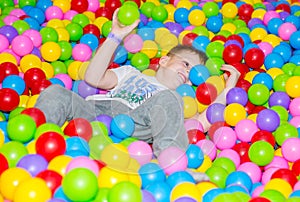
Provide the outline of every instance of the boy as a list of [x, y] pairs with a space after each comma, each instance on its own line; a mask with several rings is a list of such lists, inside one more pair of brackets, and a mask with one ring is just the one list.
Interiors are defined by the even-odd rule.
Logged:
[[[170, 50], [168, 54], [160, 58], [159, 67], [156, 73], [155, 77], [145, 75], [133, 67], [128, 65], [113, 69], [108, 69], [109, 64], [116, 49], [121, 42], [138, 24], [139, 20], [128, 26], [120, 26], [117, 17], [118, 8], [113, 17], [112, 31], [90, 62], [85, 74], [85, 81], [90, 85], [97, 88], [108, 90], [108, 95], [99, 95], [89, 96], [86, 100], [73, 92], [57, 85], [53, 85], [44, 90], [40, 95], [35, 106], [44, 112], [48, 122], [52, 122], [59, 125], [63, 125], [65, 121], [80, 117], [92, 121], [100, 114], [106, 114], [112, 116], [119, 114], [127, 114], [135, 121], [135, 129], [133, 137], [152, 143], [154, 153], [157, 157], [162, 150], [168, 147], [173, 146], [186, 150], [189, 144], [184, 125], [183, 106], [182, 99], [175, 91], [178, 86], [184, 83], [190, 83], [189, 78], [189, 72], [192, 67], [198, 64], [204, 64], [207, 58], [205, 54], [197, 50], [192, 47], [179, 45]], [[223, 65], [222, 70], [228, 71], [230, 75], [226, 83], [226, 87], [215, 102], [225, 103], [226, 94], [236, 83], [239, 77], [239, 72], [229, 65]], [[199, 119], [207, 132], [210, 125], [206, 118], [205, 112], [194, 118]]]

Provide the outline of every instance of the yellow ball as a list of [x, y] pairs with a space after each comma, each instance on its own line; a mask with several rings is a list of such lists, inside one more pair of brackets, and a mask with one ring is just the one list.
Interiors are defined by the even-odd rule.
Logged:
[[168, 15], [167, 20], [174, 21], [174, 14], [176, 10], [175, 6], [172, 4], [165, 4], [164, 6], [167, 11]]
[[283, 70], [279, 68], [275, 67], [273, 67], [266, 71], [267, 75], [268, 74], [272, 77], [273, 81], [278, 75], [283, 74], [284, 74]]
[[171, 201], [174, 201], [182, 197], [188, 197], [193, 199], [197, 201], [200, 201], [201, 199], [200, 191], [199, 190], [195, 184], [190, 182], [183, 182], [181, 183], [180, 183], [173, 188], [170, 194], [170, 197]]
[[187, 0], [179, 0], [176, 6], [178, 8], [185, 8], [189, 10], [193, 5], [191, 1]]
[[63, 27], [59, 27], [61, 28], [56, 28], [56, 31], [58, 35], [58, 41], [69, 41], [70, 39], [70, 35], [68, 31]]
[[300, 96], [300, 76], [293, 76], [287, 79], [289, 80], [286, 81], [286, 85], [285, 86], [286, 92], [290, 97], [295, 98]]
[[266, 10], [264, 9], [256, 9], [252, 12], [251, 17], [252, 18], [258, 18], [262, 20], [263, 20], [264, 14], [265, 16]]
[[204, 159], [201, 165], [196, 169], [198, 172], [202, 172], [205, 173], [209, 167], [210, 168], [212, 165], [212, 161], [209, 156], [205, 155], [204, 154]]
[[259, 73], [260, 72], [253, 70], [255, 71], [250, 71], [246, 73], [244, 79], [251, 83], [252, 83], [253, 79], [255, 76], [255, 75]]
[[100, 29], [98, 30], [102, 30], [103, 23], [104, 25], [108, 20], [109, 22], [109, 19], [105, 17], [99, 17], [95, 19], [93, 23], [95, 25]]
[[257, 40], [261, 40], [265, 38], [268, 34], [266, 30], [262, 28], [254, 28], [250, 33], [250, 35], [249, 35], [252, 42]]
[[154, 33], [155, 33], [155, 39], [154, 39], [156, 43], [157, 41], [158, 45], [160, 42], [164, 40], [164, 36], [168, 34], [170, 34], [170, 32], [167, 28], [161, 27], [162, 28], [157, 28]]
[[273, 48], [280, 44], [281, 41], [282, 43], [282, 39], [279, 37], [273, 34], [269, 34], [263, 38], [262, 41], [263, 42], [267, 42], [271, 44]]
[[0, 179], [0, 191], [1, 193], [4, 197], [5, 198], [9, 200], [13, 200], [15, 191], [18, 186], [19, 185], [24, 181], [25, 181], [31, 178], [31, 174], [26, 170], [22, 168], [18, 167], [14, 167], [6, 170], [1, 174]]
[[205, 105], [201, 103], [196, 99], [198, 109], [198, 113], [202, 113], [204, 110], [208, 108], [208, 105]]
[[146, 69], [141, 72], [144, 74], [150, 76], [155, 76], [156, 75], [156, 71], [152, 69]]
[[50, 189], [47, 185], [45, 181], [42, 179], [37, 177], [35, 178], [31, 178], [22, 182], [16, 189], [14, 195], [14, 202], [22, 202], [26, 201], [35, 202], [47, 201], [47, 200], [51, 199], [52, 193]]
[[235, 4], [231, 2], [228, 2], [226, 3], [222, 6], [221, 11], [223, 15], [223, 17], [228, 18], [233, 18], [237, 16], [238, 10], [237, 6]]
[[224, 119], [227, 124], [231, 126], [235, 126], [239, 121], [245, 119], [247, 115], [247, 113], [243, 105], [242, 105], [238, 103], [232, 103], [228, 105], [227, 105], [224, 110]]
[[158, 46], [156, 42], [151, 40], [145, 40], [143, 43], [143, 45], [141, 51], [141, 52], [146, 54], [150, 59], [155, 57], [157, 55], [158, 51]]
[[45, 26], [50, 27], [55, 29], [60, 28], [64, 28], [65, 26], [62, 20], [58, 19], [50, 19], [47, 23], [47, 25]]
[[111, 167], [115, 167], [115, 166], [119, 168], [124, 168], [124, 169], [128, 167], [130, 160], [130, 156], [126, 147], [121, 144], [116, 144], [112, 143], [112, 144], [107, 145], [102, 151], [100, 158], [100, 160], [104, 162], [107, 165]]
[[50, 63], [46, 62], [42, 62], [41, 67], [41, 68], [44, 72], [46, 76], [47, 79], [49, 79], [53, 77], [54, 75], [54, 69], [52, 65]]
[[237, 28], [236, 27], [233, 23], [225, 23], [221, 28], [221, 30], [229, 31], [231, 34], [235, 33], [235, 32]]
[[254, 114], [249, 114], [251, 115], [247, 116], [247, 119], [249, 119], [256, 123], [257, 118], [258, 114], [256, 113], [252, 113]]
[[18, 65], [18, 63], [16, 57], [9, 53], [7, 53], [3, 52], [5, 53], [0, 53], [0, 64], [6, 62], [10, 62], [16, 65]]
[[283, 194], [286, 198], [288, 198], [290, 194], [291, 194], [293, 190], [290, 184], [285, 180], [278, 178], [274, 178], [265, 184], [264, 190], [274, 190], [278, 191]]
[[76, 61], [76, 60], [72, 62], [71, 62], [68, 67], [67, 70], [69, 76], [74, 80], [79, 80], [79, 70], [82, 64], [82, 62], [80, 61]]
[[64, 13], [70, 10], [71, 8], [71, 1], [67, 0], [54, 0], [53, 2], [53, 6], [56, 6], [62, 9], [63, 13]]
[[82, 13], [86, 16], [87, 16], [90, 21], [90, 22], [95, 20], [95, 13], [90, 11], [86, 11]]
[[41, 59], [37, 56], [33, 54], [29, 54], [24, 56], [23, 56], [21, 60], [20, 61], [20, 68], [23, 73], [24, 73], [31, 68], [40, 68], [42, 64]]
[[72, 157], [65, 155], [60, 155], [55, 157], [49, 162], [48, 167], [48, 169], [51, 170], [55, 171], [61, 175], [61, 176], [65, 176], [66, 170], [66, 169], [68, 165], [72, 159]]
[[214, 76], [210, 76], [205, 82], [209, 83], [215, 86], [217, 90], [217, 94], [220, 94], [223, 90], [225, 87], [225, 83], [223, 77], [215, 75]]
[[180, 33], [178, 37], [178, 40], [179, 44], [182, 44], [183, 39], [185, 35], [192, 32], [191, 30], [185, 30], [181, 32]]
[[198, 111], [197, 103], [195, 98], [188, 96], [184, 96], [182, 97], [183, 101], [184, 117], [184, 118], [188, 119], [189, 118], [193, 118], [191, 117], [195, 116]]
[[28, 101], [27, 104], [27, 108], [31, 108], [34, 107], [37, 100], [39, 96], [39, 94], [35, 94], [37, 95], [30, 96]]
[[205, 13], [201, 10], [197, 9], [195, 9], [191, 11], [190, 12], [188, 16], [188, 20], [190, 24], [195, 26], [199, 26], [203, 25], [206, 19]]
[[19, 98], [20, 96], [19, 107], [23, 107], [26, 108], [27, 107], [28, 99], [29, 101], [29, 96], [27, 95], [20, 95]]
[[166, 34], [164, 37], [164, 40], [160, 41], [159, 45], [160, 45], [162, 51], [168, 51], [174, 47], [178, 44], [178, 40], [177, 38], [174, 34], [168, 33], [170, 34]]
[[5, 136], [3, 131], [1, 129], [0, 132], [0, 149], [4, 143], [5, 139]]
[[200, 182], [196, 185], [200, 192], [201, 196], [202, 197], [209, 191], [213, 189], [218, 188], [216, 184], [213, 183], [208, 181], [203, 181], [205, 182]]
[[86, 62], [82, 62], [82, 64], [81, 64], [78, 72], [78, 76], [80, 80], [84, 80], [86, 70], [89, 64], [89, 61], [84, 61]]
[[36, 147], [35, 149], [36, 143], [35, 145], [36, 141], [37, 140], [33, 140], [29, 142], [26, 146], [27, 149], [29, 154], [36, 154]]
[[61, 55], [61, 47], [55, 42], [50, 41], [45, 43], [41, 46], [41, 54], [45, 61], [51, 62], [55, 61], [59, 59]]
[[107, 166], [106, 166], [101, 169], [101, 170], [98, 177], [98, 184], [99, 188], [111, 188], [116, 184], [123, 181], [128, 181], [129, 179], [129, 177], [125, 170], [112, 168]]

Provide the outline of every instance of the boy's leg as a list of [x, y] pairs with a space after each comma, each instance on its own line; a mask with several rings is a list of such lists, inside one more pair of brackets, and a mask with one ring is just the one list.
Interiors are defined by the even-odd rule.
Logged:
[[66, 120], [70, 120], [74, 118], [84, 118], [90, 121], [94, 120], [97, 115], [95, 110], [95, 106], [93, 101], [87, 101], [75, 93], [58, 85], [51, 85], [43, 91], [40, 94], [35, 105], [35, 107], [43, 111], [46, 117], [47, 122], [55, 123], [62, 127]]
[[183, 103], [182, 99], [180, 95], [174, 91], [169, 90], [165, 90], [154, 95], [139, 107], [129, 112], [129, 115], [134, 119], [136, 128], [133, 136], [137, 137], [137, 138], [146, 140], [153, 139], [153, 147], [154, 153], [157, 157], [161, 151], [166, 148], [171, 146], [175, 146], [185, 150], [188, 148], [188, 137], [184, 126]]

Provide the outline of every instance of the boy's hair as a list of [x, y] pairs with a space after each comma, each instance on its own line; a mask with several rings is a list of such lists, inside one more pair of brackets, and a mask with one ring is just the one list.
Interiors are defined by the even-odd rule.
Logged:
[[176, 55], [182, 52], [182, 51], [186, 51], [190, 52], [195, 53], [199, 56], [200, 61], [204, 64], [205, 64], [208, 58], [206, 54], [204, 52], [197, 49], [192, 46], [184, 45], [179, 44], [179, 45], [176, 46], [171, 49], [167, 54], [167, 56], [171, 56]]

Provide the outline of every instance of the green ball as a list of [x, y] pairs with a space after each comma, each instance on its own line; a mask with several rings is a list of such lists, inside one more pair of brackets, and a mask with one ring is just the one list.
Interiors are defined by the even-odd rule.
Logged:
[[36, 139], [42, 135], [43, 133], [48, 132], [50, 131], [60, 133], [58, 134], [64, 135], [63, 131], [62, 131], [61, 127], [60, 127], [57, 125], [53, 123], [52, 123], [48, 122], [50, 123], [45, 123], [39, 126], [36, 130], [35, 135], [34, 133], [34, 138]]
[[124, 181], [116, 184], [111, 188], [108, 194], [108, 202], [141, 202], [142, 200], [142, 193], [139, 187], [133, 183], [128, 181]]
[[296, 64], [292, 63], [288, 63], [284, 64], [281, 68], [284, 73], [290, 76], [293, 76], [294, 69], [297, 68]]
[[208, 29], [204, 26], [196, 26], [192, 31], [192, 32], [197, 34], [199, 36], [204, 36], [209, 37], [209, 33]]
[[72, 18], [72, 22], [75, 23], [79, 24], [82, 28], [83, 28], [90, 23], [90, 22], [89, 18], [85, 15], [80, 13], [81, 14], [77, 14]]
[[217, 41], [212, 41], [214, 42], [209, 43], [206, 48], [206, 52], [207, 56], [211, 58], [214, 57], [222, 58], [223, 57], [224, 45], [221, 43]]
[[110, 188], [99, 188], [97, 195], [93, 201], [94, 202], [108, 202], [108, 195]]
[[274, 136], [277, 144], [281, 146], [285, 140], [287, 140], [289, 138], [293, 138], [291, 137], [297, 138], [298, 136], [298, 131], [296, 127], [288, 123], [285, 123], [278, 126], [278, 127], [273, 133]]
[[112, 25], [112, 21], [107, 21], [102, 25], [101, 32], [104, 37], [107, 37], [108, 35], [111, 31]]
[[252, 198], [251, 197], [250, 195], [245, 193], [245, 192], [238, 191], [236, 192], [231, 193], [234, 195], [238, 198], [239, 198], [240, 202], [250, 202], [248, 201]]
[[219, 157], [221, 158], [216, 158], [213, 163], [212, 165], [214, 166], [218, 166], [224, 168], [227, 172], [229, 174], [237, 169], [236, 168], [236, 167], [234, 163], [231, 159], [224, 157]]
[[153, 8], [156, 6], [153, 2], [148, 1], [144, 2], [141, 6], [141, 10], [140, 8], [142, 14], [143, 14], [148, 18], [150, 18], [152, 13]]
[[97, 195], [98, 189], [98, 181], [96, 175], [90, 170], [86, 168], [75, 168], [70, 171], [66, 173], [62, 181], [62, 188], [64, 193], [70, 200], [75, 201], [90, 201]]
[[94, 135], [96, 136], [92, 136], [88, 143], [89, 144], [90, 152], [90, 156], [94, 159], [99, 159], [104, 148], [108, 145], [112, 143], [114, 143], [108, 135]]
[[15, 141], [11, 141], [2, 145], [2, 146], [0, 149], [0, 153], [2, 153], [4, 155], [8, 162], [9, 167], [16, 167], [17, 164], [21, 158], [28, 154], [28, 151], [25, 145], [20, 142]]
[[59, 41], [58, 44], [60, 46], [61, 50], [61, 55], [59, 59], [59, 60], [64, 61], [65, 61], [71, 58], [72, 54], [72, 46], [69, 42], [65, 41]]
[[13, 22], [12, 25], [17, 31], [19, 35], [23, 34], [24, 31], [25, 33], [25, 31], [30, 29], [30, 25], [25, 21], [21, 20], [17, 20]]
[[281, 74], [277, 76], [276, 76], [274, 80], [273, 81], [273, 87], [274, 91], [279, 91], [286, 92], [285, 86], [287, 81], [289, 78], [289, 76], [285, 74]]
[[34, 120], [29, 116], [24, 114], [21, 114], [17, 115], [8, 121], [7, 128], [8, 137], [12, 140], [17, 141], [24, 143], [28, 142], [33, 139], [36, 129], [36, 124]]
[[54, 74], [55, 75], [63, 73], [67, 73], [67, 67], [64, 62], [57, 60], [58, 61], [51, 62], [52, 68], [53, 66]]
[[217, 16], [219, 12], [219, 7], [217, 3], [213, 2], [207, 2], [203, 5], [202, 9], [206, 17], [208, 18], [212, 16]]
[[213, 76], [215, 75], [218, 76], [222, 74], [222, 70], [220, 69], [223, 64], [225, 64], [224, 60], [220, 58], [216, 57], [211, 57], [213, 58], [208, 58], [208, 60], [207, 60], [205, 65], [209, 71], [210, 75]]
[[263, 84], [257, 83], [252, 85], [251, 85], [249, 89], [248, 90], [248, 97], [250, 102], [255, 105], [264, 105], [268, 100], [270, 96], [270, 92], [268, 88]]
[[270, 200], [270, 201], [275, 202], [285, 202], [286, 200], [286, 199], [283, 194], [276, 190], [268, 189], [269, 190], [264, 190], [260, 195], [260, 196]]
[[279, 116], [280, 118], [280, 122], [285, 121], [287, 121], [289, 116], [288, 113], [288, 112], [285, 107], [278, 105], [274, 105], [276, 106], [272, 106], [270, 109], [274, 110]]
[[166, 9], [163, 5], [159, 5], [161, 6], [157, 6], [152, 9], [151, 15], [152, 19], [160, 22], [164, 22], [168, 17], [168, 13]]
[[22, 8], [25, 6], [31, 6], [35, 7], [36, 3], [36, 0], [19, 0], [19, 7]]
[[274, 150], [273, 146], [269, 143], [265, 141], [261, 140], [262, 141], [257, 141], [252, 144], [251, 145], [248, 152], [249, 159], [254, 163], [258, 165], [259, 166], [264, 166], [268, 164], [273, 160], [274, 156]]
[[208, 168], [205, 173], [209, 177], [210, 181], [214, 183], [220, 188], [225, 188], [226, 184], [226, 179], [228, 175], [228, 173], [223, 167], [217, 166], [212, 166]]
[[117, 15], [118, 17], [119, 22], [124, 25], [129, 25], [133, 24], [136, 20], [140, 18], [140, 13], [138, 8], [129, 4], [125, 4], [120, 7]]
[[26, 108], [24, 107], [18, 107], [16, 108], [9, 113], [9, 117], [8, 118], [9, 120], [16, 116], [17, 115], [18, 115]]
[[72, 22], [70, 23], [66, 26], [66, 29], [70, 35], [70, 41], [71, 41], [75, 42], [79, 40], [83, 34], [83, 28], [81, 27], [82, 26], [76, 23]]
[[132, 143], [138, 140], [137, 138], [133, 137], [129, 137], [124, 139], [119, 143], [125, 146], [126, 148]]
[[144, 53], [140, 52], [136, 53], [132, 56], [131, 60], [131, 64], [139, 70], [142, 71], [148, 68], [150, 63], [150, 60], [148, 56]]
[[100, 135], [108, 135], [108, 129], [106, 125], [102, 122], [98, 121], [93, 121], [89, 123], [91, 124], [93, 131], [93, 136]]
[[230, 193], [222, 193], [218, 195], [211, 201], [214, 202], [228, 202], [226, 201], [230, 202], [228, 201], [233, 202], [241, 202], [239, 198], [235, 195]]
[[58, 34], [56, 30], [54, 28], [50, 27], [45, 27], [41, 29], [40, 32], [40, 33], [42, 37], [42, 42], [43, 44], [50, 41], [53, 42], [57, 42], [58, 40]]

